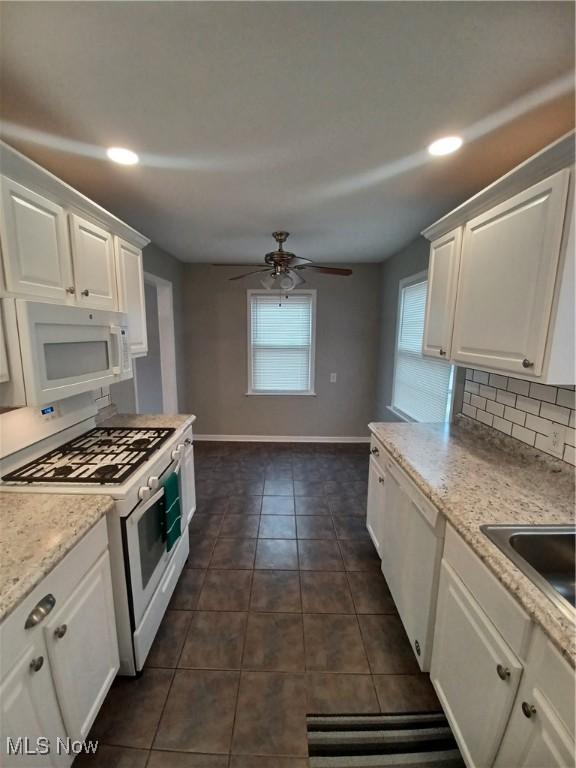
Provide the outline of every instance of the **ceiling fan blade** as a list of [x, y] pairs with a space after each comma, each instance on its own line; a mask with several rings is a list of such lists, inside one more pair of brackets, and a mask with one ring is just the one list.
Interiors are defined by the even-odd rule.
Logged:
[[341, 276], [349, 276], [353, 273], [352, 269], [346, 268], [340, 268], [324, 266], [312, 264], [305, 265], [300, 265], [293, 268], [296, 269], [312, 269], [316, 270], [325, 274], [329, 274]]
[[270, 269], [264, 268], [266, 269], [259, 269], [246, 273], [236, 276], [229, 278], [230, 281], [233, 281], [242, 279], [251, 275], [263, 272], [270, 272]]
[[255, 267], [260, 265], [254, 263], [213, 263], [209, 266], [220, 267]]

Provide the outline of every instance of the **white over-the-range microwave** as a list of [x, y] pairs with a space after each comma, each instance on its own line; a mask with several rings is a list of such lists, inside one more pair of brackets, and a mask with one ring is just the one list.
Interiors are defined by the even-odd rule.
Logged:
[[118, 382], [133, 376], [128, 336], [128, 319], [125, 313], [67, 306], [21, 299], [2, 299], [1, 312], [0, 355], [3, 359], [0, 368], [0, 407], [40, 406]]

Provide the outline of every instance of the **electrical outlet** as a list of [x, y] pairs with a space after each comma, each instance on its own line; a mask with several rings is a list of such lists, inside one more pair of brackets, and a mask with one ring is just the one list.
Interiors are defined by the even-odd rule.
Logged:
[[337, 373], [331, 373], [330, 376], [330, 383], [336, 383], [337, 379]]
[[562, 459], [565, 440], [565, 427], [559, 424], [553, 423], [549, 435], [541, 438], [540, 443], [543, 450], [556, 456]]

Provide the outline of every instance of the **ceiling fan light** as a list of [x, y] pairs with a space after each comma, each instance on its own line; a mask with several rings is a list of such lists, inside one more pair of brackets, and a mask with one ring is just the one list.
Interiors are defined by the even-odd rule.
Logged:
[[282, 290], [286, 291], [290, 291], [294, 289], [296, 285], [295, 279], [288, 273], [284, 273], [280, 278], [279, 283]]
[[270, 290], [275, 287], [276, 280], [276, 276], [272, 271], [261, 278], [260, 281], [261, 284], [265, 289]]

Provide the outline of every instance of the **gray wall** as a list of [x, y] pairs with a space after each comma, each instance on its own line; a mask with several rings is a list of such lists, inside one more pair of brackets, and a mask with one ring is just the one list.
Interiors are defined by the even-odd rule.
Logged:
[[184, 341], [184, 325], [185, 321], [184, 308], [184, 287], [185, 265], [174, 257], [152, 243], [143, 250], [143, 259], [144, 271], [162, 278], [172, 283], [173, 295], [174, 324], [177, 374], [178, 403], [180, 412], [186, 412], [186, 402], [185, 398], [186, 386], [186, 359]]
[[138, 394], [138, 404], [140, 413], [161, 413], [163, 409], [162, 376], [160, 350], [160, 335], [158, 311], [158, 302], [156, 286], [145, 282], [146, 320], [147, 332], [148, 354], [135, 360]]
[[381, 323], [378, 362], [376, 407], [375, 418], [379, 421], [398, 421], [397, 417], [387, 409], [391, 402], [393, 379], [399, 284], [402, 279], [416, 274], [427, 269], [429, 256], [429, 242], [420, 236], [401, 251], [381, 264], [380, 289], [381, 315]]
[[[354, 273], [349, 279], [306, 273], [306, 288], [317, 288], [316, 396], [247, 396], [247, 322], [246, 289], [260, 287], [256, 278], [230, 282], [229, 277], [241, 273], [237, 268], [216, 268], [206, 265], [186, 264], [184, 316], [185, 330], [185, 356], [188, 362], [185, 409], [197, 415], [196, 432], [201, 435], [367, 436], [367, 423], [374, 419], [377, 373], [377, 359], [380, 330], [380, 264], [353, 264]], [[338, 373], [337, 383], [331, 384], [328, 379], [331, 372]]]

